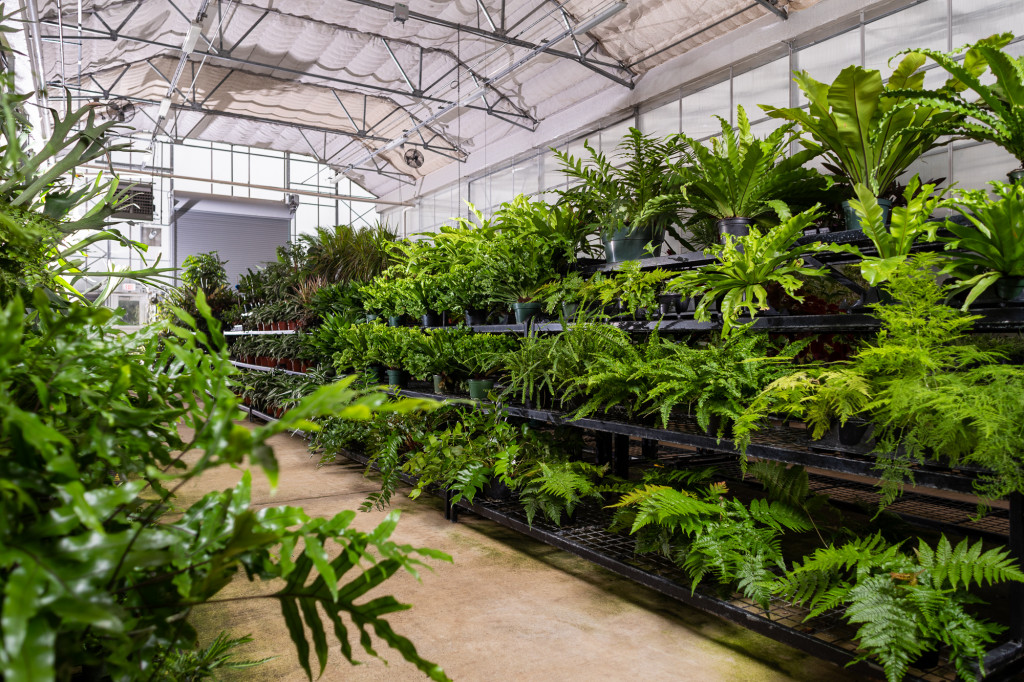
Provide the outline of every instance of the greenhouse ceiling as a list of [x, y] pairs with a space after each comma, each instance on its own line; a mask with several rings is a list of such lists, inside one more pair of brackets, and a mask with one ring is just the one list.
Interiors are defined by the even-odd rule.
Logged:
[[595, 88], [632, 88], [652, 67], [771, 13], [782, 22], [790, 12], [814, 5], [818, 0], [483, 0], [383, 2], [355, 0], [28, 0], [29, 50], [40, 86], [46, 86], [51, 105], [60, 102], [61, 85], [75, 98], [103, 102], [105, 115], [122, 116], [137, 130], [151, 135], [239, 144], [310, 155], [359, 182], [378, 196], [469, 157], [485, 135], [493, 140], [520, 128], [529, 129], [593, 93]]

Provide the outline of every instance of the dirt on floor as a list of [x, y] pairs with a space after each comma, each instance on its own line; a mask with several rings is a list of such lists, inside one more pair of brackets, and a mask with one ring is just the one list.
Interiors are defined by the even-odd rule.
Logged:
[[[456, 525], [444, 520], [440, 502], [430, 497], [411, 502], [400, 490], [391, 508], [402, 511], [394, 541], [444, 551], [453, 557], [454, 563], [431, 562], [434, 570], [421, 572], [421, 582], [402, 572], [369, 595], [390, 594], [413, 608], [387, 617], [396, 631], [410, 638], [422, 656], [437, 663], [456, 681], [695, 680], [710, 681], [829, 680], [833, 682], [860, 679], [856, 674], [679, 603], [574, 556], [518, 534], [485, 519], [464, 514]], [[281, 467], [279, 486], [273, 492], [261, 472], [253, 471], [253, 506], [300, 505], [311, 516], [332, 516], [342, 510], [356, 510], [367, 494], [379, 489], [374, 480], [364, 476], [361, 464], [334, 464], [318, 469], [302, 438], [280, 435], [272, 439]], [[238, 650], [248, 658], [276, 657], [259, 667], [228, 674], [229, 679], [292, 682], [306, 680], [276, 601], [257, 598], [196, 608], [192, 619], [205, 643], [224, 629], [233, 636], [252, 635], [255, 641]], [[354, 639], [353, 647], [362, 665], [352, 666], [344, 659], [330, 634], [331, 652], [322, 681], [396, 681], [428, 679], [380, 641], [374, 644], [387, 663], [365, 654]], [[243, 470], [224, 467], [207, 473], [181, 490], [178, 501], [184, 506], [209, 491], [227, 489], [239, 481]], [[247, 581], [243, 574], [221, 596], [261, 596], [279, 587]], [[367, 531], [382, 521], [386, 512], [359, 513], [354, 526]]]

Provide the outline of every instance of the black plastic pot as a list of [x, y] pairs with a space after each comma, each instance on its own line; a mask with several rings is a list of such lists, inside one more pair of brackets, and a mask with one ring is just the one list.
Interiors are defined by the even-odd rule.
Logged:
[[468, 326], [481, 326], [487, 323], [488, 312], [475, 309], [467, 309], [465, 312], [465, 321]]
[[1024, 302], [1024, 277], [1003, 277], [996, 281], [996, 289], [1000, 298], [1005, 301], [1016, 302]]
[[683, 311], [683, 305], [682, 294], [676, 293], [658, 295], [659, 305], [659, 312], [661, 316], [677, 315]]
[[518, 325], [524, 323], [540, 315], [542, 311], [542, 303], [535, 301], [518, 302], [513, 305], [515, 316], [515, 321]]
[[409, 377], [408, 373], [400, 369], [386, 369], [387, 379], [387, 385], [403, 389], [408, 388]]
[[646, 246], [650, 243], [654, 244], [654, 256], [660, 255], [664, 239], [663, 234], [655, 234], [655, 230], [651, 227], [634, 230], [624, 228], [613, 232], [606, 237], [602, 234], [602, 240], [605, 250], [606, 262], [620, 262], [640, 259], [650, 257], [646, 252]]
[[750, 226], [754, 224], [754, 220], [749, 218], [741, 217], [731, 217], [718, 220], [716, 224], [720, 237], [724, 242], [724, 235], [730, 234], [736, 237], [745, 236], [749, 234], [750, 230]]
[[482, 400], [487, 398], [487, 394], [494, 386], [494, 380], [484, 380], [470, 379], [468, 382], [469, 397], [472, 399]]
[[421, 323], [423, 327], [438, 327], [442, 325], [442, 318], [437, 312], [427, 311], [427, 313], [421, 316]]
[[511, 489], [502, 481], [497, 477], [493, 477], [482, 487], [481, 492], [486, 498], [501, 501], [506, 501], [511, 499], [512, 495]]
[[1017, 185], [1020, 184], [1024, 184], [1024, 167], [1016, 170], [1009, 172], [1008, 174], [1009, 183]]
[[[842, 203], [847, 230], [862, 230], [862, 224], [859, 216], [848, 200]], [[883, 209], [884, 222], [888, 226], [890, 222], [893, 203], [889, 199], [878, 198], [878, 205]]]

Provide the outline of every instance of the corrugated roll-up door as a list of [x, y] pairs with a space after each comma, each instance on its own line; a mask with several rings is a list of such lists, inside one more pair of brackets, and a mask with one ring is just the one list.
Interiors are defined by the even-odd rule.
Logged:
[[219, 205], [215, 211], [203, 211], [205, 201], [199, 203], [178, 214], [176, 221], [176, 233], [175, 256], [179, 269], [187, 256], [215, 251], [227, 262], [226, 269], [230, 284], [237, 284], [239, 276], [245, 273], [248, 268], [256, 269], [259, 265], [276, 259], [276, 248], [285, 244], [290, 237], [290, 223], [286, 208], [282, 216], [254, 215], [259, 210], [247, 210], [242, 206], [233, 207], [239, 212], [226, 212]]

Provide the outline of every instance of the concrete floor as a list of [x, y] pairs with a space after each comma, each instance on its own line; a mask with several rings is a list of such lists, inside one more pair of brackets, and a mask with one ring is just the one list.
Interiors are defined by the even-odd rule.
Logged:
[[[394, 629], [412, 640], [422, 656], [441, 665], [452, 679], [463, 681], [667, 680], [736, 681], [859, 679], [855, 674], [671, 600], [576, 557], [524, 537], [484, 519], [465, 514], [457, 525], [444, 520], [439, 502], [431, 497], [412, 502], [400, 493], [393, 503], [402, 513], [394, 541], [442, 550], [454, 557], [454, 564], [438, 563], [418, 581], [401, 572], [382, 586], [379, 594], [391, 594], [414, 608], [388, 617]], [[272, 440], [281, 466], [280, 485], [273, 494], [260, 471], [253, 474], [253, 508], [285, 504], [303, 507], [309, 515], [329, 516], [346, 509], [356, 509], [367, 493], [378, 489], [357, 464], [330, 465], [318, 470], [302, 439], [279, 435]], [[256, 599], [197, 608], [192, 619], [205, 642], [224, 629], [234, 636], [251, 634], [256, 640], [240, 651], [247, 657], [277, 656], [258, 668], [237, 672], [232, 679], [294, 681], [305, 680], [276, 602]], [[390, 663], [371, 658], [352, 642], [362, 666], [349, 666], [331, 637], [332, 649], [323, 680], [378, 681], [424, 680], [428, 679], [383, 643], [376, 648]], [[242, 471], [225, 467], [206, 474], [182, 490], [179, 501], [185, 505], [208, 491], [229, 488], [239, 480]], [[250, 583], [242, 576], [226, 589], [223, 597], [274, 592], [274, 585]], [[359, 513], [355, 526], [368, 531], [383, 519], [384, 512]]]

